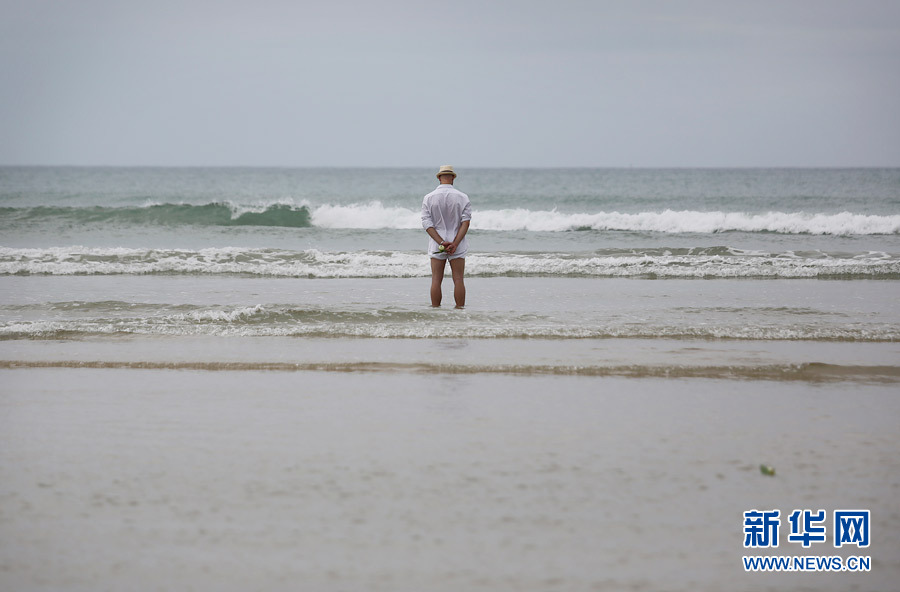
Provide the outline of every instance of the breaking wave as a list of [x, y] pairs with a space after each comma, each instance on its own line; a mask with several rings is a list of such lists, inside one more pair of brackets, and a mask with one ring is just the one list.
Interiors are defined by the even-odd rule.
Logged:
[[900, 233], [900, 215], [888, 216], [854, 214], [847, 212], [832, 214], [795, 212], [797, 213], [771, 212], [759, 214], [732, 212], [672, 211], [631, 213], [603, 212], [592, 214], [567, 214], [554, 211], [504, 210], [473, 213], [473, 227], [494, 230], [563, 231], [571, 230], [624, 231], [679, 234], [688, 233], [704, 234], [730, 232], [831, 235], [872, 235]]
[[181, 204], [153, 204], [135, 207], [57, 207], [43, 206], [31, 208], [0, 208], [0, 215], [13, 221], [24, 222], [60, 221], [79, 224], [104, 223], [134, 225], [158, 225], [175, 226], [186, 225], [209, 226], [268, 226], [301, 228], [311, 226], [309, 209], [306, 205], [297, 206], [287, 203], [277, 203], [255, 207], [241, 207], [228, 203], [210, 203], [201, 205]]
[[[430, 276], [430, 266], [420, 252], [392, 251], [335, 252], [315, 250], [296, 251], [231, 247], [194, 250], [168, 249], [61, 247], [33, 249], [0, 247], [0, 275], [115, 275], [188, 274], [203, 275], [236, 274], [255, 276], [303, 278], [401, 278]], [[721, 247], [696, 248], [607, 249], [588, 253], [495, 253], [473, 254], [466, 258], [467, 275], [478, 277], [509, 276], [675, 278], [751, 278], [900, 279], [900, 257], [882, 252], [831, 254], [819, 252], [793, 253], [768, 253]]]
[[298, 307], [293, 305], [213, 306], [141, 304], [108, 302], [96, 303], [64, 303], [70, 318], [50, 318], [44, 304], [33, 306], [30, 311], [44, 318], [33, 320], [11, 320], [0, 323], [0, 340], [32, 339], [53, 340], [80, 339], [118, 335], [234, 337], [405, 338], [607, 339], [640, 338], [738, 340], [890, 342], [900, 339], [896, 326], [874, 323], [835, 326], [812, 323], [794, 323], [787, 325], [754, 326], [725, 320], [698, 324], [676, 319], [666, 322], [629, 323], [613, 319], [575, 324], [558, 320], [551, 315], [513, 314], [498, 317], [492, 312], [471, 312], [452, 319], [434, 313], [431, 309], [417, 310], [395, 307], [353, 310], [329, 306]]
[[[604, 231], [622, 231], [677, 234], [690, 233], [706, 234], [729, 232], [828, 235], [900, 235], [900, 215], [870, 215], [847, 212], [835, 213], [776, 212], [756, 213], [709, 211], [672, 210], [632, 213], [608, 212], [584, 213], [565, 213], [554, 210], [501, 209], [473, 211], [472, 229], [493, 231], [524, 231], [557, 232], [585, 230]], [[36, 223], [58, 221], [77, 224], [103, 223], [137, 225], [262, 226], [297, 228], [307, 227], [361, 229], [421, 229], [418, 209], [385, 205], [378, 201], [346, 205], [326, 204], [322, 205], [298, 204], [288, 200], [274, 203], [247, 206], [224, 202], [201, 204], [152, 204], [136, 207], [66, 207], [0, 208], [0, 220]]]

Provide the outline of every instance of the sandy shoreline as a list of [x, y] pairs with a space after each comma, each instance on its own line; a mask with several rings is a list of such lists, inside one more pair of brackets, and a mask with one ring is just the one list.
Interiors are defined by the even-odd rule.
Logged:
[[0, 340], [0, 368], [68, 368], [239, 371], [257, 370], [473, 374], [492, 374], [712, 378], [727, 378], [772, 380], [900, 382], [900, 343], [811, 342], [680, 339], [590, 339], [568, 340], [536, 339], [438, 339], [316, 338], [268, 337], [253, 338], [124, 336], [115, 338], [71, 340]]
[[[299, 372], [36, 368], [0, 371], [0, 439], [0, 584], [7, 590], [171, 589], [448, 590], [637, 590], [888, 589], [900, 578], [900, 517], [895, 510], [900, 488], [896, 419], [900, 414], [895, 385], [608, 377]], [[745, 574], [741, 568], [743, 510], [774, 507], [788, 513], [795, 508], [870, 508], [874, 519], [871, 574]], [[778, 467], [775, 479], [758, 473], [762, 461]], [[780, 554], [805, 554], [801, 547], [784, 542]], [[812, 553], [841, 554], [829, 546]]]

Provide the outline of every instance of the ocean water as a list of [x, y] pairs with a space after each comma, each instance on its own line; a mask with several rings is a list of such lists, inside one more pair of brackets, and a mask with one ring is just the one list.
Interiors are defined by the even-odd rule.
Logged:
[[410, 338], [670, 338], [890, 342], [900, 339], [900, 308], [896, 304], [900, 274], [900, 169], [830, 169], [646, 170], [614, 169], [462, 170], [456, 185], [473, 199], [472, 250], [467, 262], [469, 309], [456, 315], [430, 309], [427, 298], [429, 268], [419, 216], [421, 197], [436, 185], [429, 169], [302, 169], [6, 168], [0, 168], [0, 336], [4, 340], [66, 340], [118, 336], [259, 336]]
[[429, 309], [427, 295], [429, 269], [419, 217], [420, 198], [437, 184], [426, 169], [208, 169], [0, 167], [0, 339], [52, 340], [118, 336], [259, 336], [413, 338], [669, 338], [890, 342], [900, 338], [900, 310], [896, 303], [900, 273], [900, 169], [638, 169], [462, 169], [456, 185], [473, 200], [472, 249], [467, 261], [469, 307], [458, 315]]

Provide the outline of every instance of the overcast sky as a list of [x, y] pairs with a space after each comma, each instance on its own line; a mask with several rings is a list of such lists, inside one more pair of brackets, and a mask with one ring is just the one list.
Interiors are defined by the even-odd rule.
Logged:
[[900, 166], [900, 3], [895, 0], [588, 1], [272, 0], [0, 0], [0, 164], [334, 166], [654, 166]]

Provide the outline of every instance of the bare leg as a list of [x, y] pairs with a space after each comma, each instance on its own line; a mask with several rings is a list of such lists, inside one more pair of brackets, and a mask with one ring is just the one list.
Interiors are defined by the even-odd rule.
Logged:
[[441, 305], [442, 295], [442, 283], [446, 264], [446, 260], [444, 259], [431, 258], [432, 282], [430, 292], [432, 307], [438, 307]]
[[454, 297], [457, 308], [462, 308], [465, 306], [466, 292], [464, 281], [465, 257], [455, 259], [451, 259], [450, 262], [452, 277], [454, 285]]

